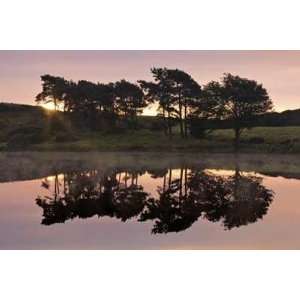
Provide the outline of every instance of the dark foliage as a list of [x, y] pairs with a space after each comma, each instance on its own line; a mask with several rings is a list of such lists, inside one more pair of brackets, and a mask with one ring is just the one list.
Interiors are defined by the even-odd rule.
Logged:
[[27, 146], [32, 144], [36, 144], [44, 142], [46, 138], [43, 128], [37, 127], [27, 127], [25, 128], [19, 128], [9, 133], [9, 137], [8, 139], [7, 146], [10, 150], [10, 148], [15, 149], [22, 149]]
[[53, 103], [55, 108], [61, 110], [70, 115], [72, 120], [77, 124], [82, 124], [92, 130], [102, 130], [106, 132], [117, 132], [123, 129], [137, 130], [144, 127], [138, 123], [138, 116], [142, 114], [144, 108], [154, 104], [158, 105], [158, 113], [157, 118], [161, 121], [150, 125], [149, 130], [162, 130], [171, 138], [173, 134], [173, 129], [177, 124], [182, 138], [186, 138], [190, 135], [201, 138], [207, 131], [222, 127], [235, 129], [235, 144], [237, 148], [242, 130], [261, 123], [276, 124], [283, 124], [288, 121], [299, 123], [297, 116], [290, 111], [280, 117], [275, 113], [268, 113], [272, 108], [272, 103], [265, 88], [255, 81], [225, 73], [220, 83], [213, 81], [202, 87], [187, 73], [179, 69], [157, 68], [152, 68], [151, 72], [155, 81], [149, 82], [140, 79], [137, 84], [122, 80], [112, 83], [104, 84], [81, 80], [77, 82], [67, 80], [61, 77], [46, 75], [41, 76], [42, 84], [42, 92], [36, 96], [37, 103]]

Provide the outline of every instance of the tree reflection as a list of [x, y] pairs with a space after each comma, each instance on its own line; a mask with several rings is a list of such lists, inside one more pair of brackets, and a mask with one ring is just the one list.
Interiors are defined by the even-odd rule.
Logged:
[[139, 184], [139, 179], [146, 171], [128, 170], [107, 170], [106, 172], [94, 171], [64, 174], [60, 179], [57, 174], [50, 180], [41, 182], [43, 187], [53, 192], [51, 196], [38, 197], [36, 202], [43, 210], [42, 224], [48, 225], [56, 223], [62, 223], [69, 219], [80, 218], [89, 218], [95, 216], [102, 217], [106, 216], [119, 219], [124, 222], [132, 218], [136, 219], [140, 222], [153, 221], [152, 234], [184, 231], [200, 218], [213, 222], [220, 222], [225, 229], [230, 229], [255, 222], [266, 214], [273, 199], [273, 192], [262, 185], [262, 178], [255, 175], [243, 174], [239, 169], [237, 164], [234, 174], [230, 176], [202, 170], [190, 170], [185, 167], [178, 169], [155, 169], [147, 171], [152, 179], [159, 183], [157, 193], [151, 194], [146, 191], [147, 187]]
[[172, 169], [169, 170], [167, 187], [165, 183], [166, 179], [165, 177], [163, 186], [158, 188], [158, 199], [154, 198], [149, 198], [146, 203], [145, 208], [139, 219], [141, 221], [154, 220], [154, 226], [152, 230], [153, 233], [159, 233], [178, 232], [188, 228], [198, 219], [201, 214], [201, 210], [197, 203], [190, 196], [187, 178], [187, 169], [183, 167], [180, 171], [180, 178], [172, 180]]
[[[138, 215], [143, 210], [145, 201], [147, 194], [143, 191], [143, 187], [137, 184], [137, 175], [126, 172], [122, 179], [119, 172], [119, 180], [117, 180], [117, 174], [107, 175], [102, 176], [96, 172], [89, 172], [78, 174], [63, 174], [64, 188], [62, 192], [59, 191], [59, 184], [56, 179], [58, 175], [55, 175], [54, 184], [54, 191], [52, 196], [37, 197], [36, 202], [43, 210], [43, 217], [42, 224], [49, 225], [56, 223], [62, 223], [69, 219], [77, 218], [89, 218], [95, 216], [102, 217], [104, 216], [115, 217], [124, 221]], [[42, 186], [49, 189], [50, 185], [43, 182]], [[127, 179], [130, 178], [131, 182], [129, 184]]]
[[[230, 229], [255, 222], [266, 214], [273, 199], [273, 192], [262, 185], [262, 178], [252, 175], [244, 175], [236, 168], [235, 174], [230, 177], [209, 175], [202, 175], [196, 174], [191, 177], [191, 182], [198, 187], [194, 187], [193, 191], [196, 191], [193, 196], [200, 204], [202, 212], [202, 217], [210, 221], [215, 222], [221, 221], [225, 229]], [[203, 197], [203, 188], [205, 188], [206, 191]], [[203, 180], [205, 177], [204, 183], [203, 185]]]
[[104, 185], [104, 191], [100, 193], [100, 198], [101, 208], [99, 211], [98, 216], [103, 216], [107, 215], [113, 217], [115, 217], [124, 221], [136, 216], [142, 211], [144, 207], [147, 194], [144, 190], [142, 186], [137, 184], [138, 178], [138, 174], [131, 174], [131, 182], [128, 186], [127, 181], [127, 173], [125, 176], [125, 183], [123, 184], [118, 181], [114, 178], [113, 183], [111, 179], [105, 178]]
[[230, 194], [229, 200], [225, 210], [223, 222], [225, 228], [229, 229], [256, 222], [258, 219], [262, 219], [267, 212], [270, 205], [273, 199], [273, 192], [262, 185], [262, 178], [253, 175], [247, 176], [243, 176], [237, 168], [235, 174], [229, 178], [227, 183]]

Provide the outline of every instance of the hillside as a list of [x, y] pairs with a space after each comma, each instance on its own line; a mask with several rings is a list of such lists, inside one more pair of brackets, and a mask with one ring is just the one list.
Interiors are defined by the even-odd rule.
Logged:
[[[0, 150], [5, 151], [21, 151], [25, 150], [44, 151], [161, 151], [210, 152], [233, 152], [232, 144], [233, 132], [229, 129], [219, 129], [212, 132], [204, 138], [197, 139], [195, 138], [181, 139], [178, 133], [171, 139], [167, 138], [162, 131], [159, 120], [151, 116], [142, 116], [138, 119], [140, 130], [122, 130], [115, 132], [107, 129], [91, 131], [81, 123], [75, 126], [71, 115], [65, 115], [61, 112], [50, 111], [36, 106], [0, 103]], [[244, 132], [241, 139], [241, 151], [245, 152], [292, 153], [300, 153], [300, 127], [296, 126], [281, 125], [280, 127], [270, 126], [260, 126]], [[278, 119], [293, 120], [296, 125], [300, 117], [300, 110], [276, 113]], [[179, 130], [175, 126], [174, 131]]]

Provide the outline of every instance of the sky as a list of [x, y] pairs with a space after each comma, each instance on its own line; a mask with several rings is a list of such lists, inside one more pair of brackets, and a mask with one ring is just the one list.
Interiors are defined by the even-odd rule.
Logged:
[[[230, 73], [258, 81], [267, 89], [277, 111], [300, 108], [300, 51], [106, 51], [26, 51], [0, 51], [0, 102], [8, 102], [30, 104], [35, 104], [34, 98], [41, 90], [40, 75], [47, 74], [60, 76], [77, 81], [81, 79], [105, 83], [125, 79], [134, 82], [140, 79], [151, 80], [150, 68], [157, 67], [179, 68], [189, 73], [201, 86], [212, 80], [219, 80], [224, 73]], [[144, 114], [154, 114], [154, 108], [150, 108]]]

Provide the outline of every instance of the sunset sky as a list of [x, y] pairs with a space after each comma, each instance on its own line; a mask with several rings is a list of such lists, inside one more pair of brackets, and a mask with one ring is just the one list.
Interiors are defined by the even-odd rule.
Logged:
[[68, 79], [78, 80], [83, 79], [98, 82], [107, 82], [116, 81], [123, 78], [133, 82], [140, 79], [151, 80], [150, 67], [159, 67], [179, 68], [189, 73], [202, 85], [211, 80], [219, 80], [223, 73], [227, 72], [256, 80], [264, 85], [268, 91], [275, 105], [275, 110], [279, 111], [290, 109], [300, 108], [300, 51], [0, 51], [0, 102], [8, 102], [34, 104], [35, 95], [41, 90], [40, 74], [48, 74], [62, 76]]

